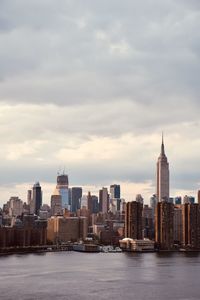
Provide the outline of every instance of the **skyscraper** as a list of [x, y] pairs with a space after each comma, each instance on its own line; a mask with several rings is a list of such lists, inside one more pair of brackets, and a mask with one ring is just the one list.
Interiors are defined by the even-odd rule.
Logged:
[[120, 199], [121, 195], [120, 194], [120, 185], [114, 184], [110, 186], [110, 195], [111, 199], [115, 198]]
[[159, 248], [165, 250], [169, 250], [173, 249], [174, 239], [174, 204], [170, 203], [166, 201], [162, 201], [157, 203], [155, 217], [155, 240], [158, 245]]
[[89, 190], [87, 197], [87, 207], [91, 214], [92, 212], [93, 214], [93, 209], [92, 196], [90, 191]]
[[96, 213], [99, 211], [98, 198], [97, 196], [91, 194], [91, 192], [88, 192], [87, 199], [87, 207], [91, 214]]
[[109, 205], [109, 209], [112, 213], [116, 214], [115, 213], [120, 211], [121, 205], [121, 198], [120, 185], [114, 184], [112, 185], [110, 185], [110, 194]]
[[194, 204], [195, 202], [195, 197], [191, 196], [189, 196], [185, 195], [183, 199], [183, 204], [188, 204], [186, 203], [190, 204]]
[[57, 183], [56, 188], [54, 194], [55, 195], [61, 195], [62, 203], [62, 208], [70, 210], [69, 197], [68, 180], [68, 175], [64, 174], [57, 176]]
[[153, 197], [150, 198], [150, 206], [152, 209], [152, 213], [154, 219], [155, 216], [155, 211], [157, 203], [157, 198], [155, 194], [151, 196]]
[[177, 196], [177, 198], [176, 196], [174, 200], [175, 202], [174, 201], [175, 205], [181, 205], [182, 203], [182, 197], [181, 196]]
[[52, 195], [51, 198], [51, 215], [62, 215], [62, 202], [61, 195]]
[[138, 202], [140, 202], [142, 205], [144, 202], [144, 200], [141, 194], [137, 194], [136, 197], [135, 201]]
[[80, 209], [82, 194], [82, 188], [80, 187], [72, 187], [71, 192], [71, 210], [72, 212], [76, 212], [79, 208]]
[[42, 194], [41, 187], [39, 182], [36, 182], [33, 187], [32, 199], [34, 204], [34, 213], [38, 215], [39, 213], [39, 211], [42, 205]]
[[200, 249], [200, 205], [198, 204], [193, 204], [188, 203], [184, 204], [182, 209], [183, 225], [183, 246], [195, 249]]
[[152, 214], [153, 209], [147, 205], [144, 205], [142, 214], [143, 220], [144, 237], [145, 238], [147, 238], [152, 239], [154, 236], [154, 223], [153, 212]]
[[183, 236], [183, 228], [182, 207], [184, 207], [180, 204], [178, 204], [174, 206], [174, 240], [175, 244], [179, 244], [180, 245], [182, 244]]
[[99, 189], [99, 210], [104, 213], [107, 213], [109, 209], [109, 197], [107, 188], [103, 187], [100, 191]]
[[9, 201], [9, 215], [12, 216], [16, 216], [14, 217], [20, 216], [21, 216], [21, 215], [23, 211], [23, 201], [21, 200], [17, 197], [11, 197]]
[[200, 204], [200, 190], [198, 190], [198, 197], [197, 195], [198, 200], [198, 204]]
[[30, 205], [32, 197], [32, 190], [28, 190], [27, 193], [27, 204]]
[[141, 239], [143, 238], [142, 229], [143, 231], [142, 216], [143, 204], [139, 202], [133, 201], [131, 202], [126, 203], [125, 220], [125, 237], [131, 238], [134, 239]]
[[169, 164], [166, 156], [165, 153], [163, 138], [163, 135], [162, 137], [161, 152], [157, 162], [157, 198], [159, 202], [163, 200], [169, 200]]

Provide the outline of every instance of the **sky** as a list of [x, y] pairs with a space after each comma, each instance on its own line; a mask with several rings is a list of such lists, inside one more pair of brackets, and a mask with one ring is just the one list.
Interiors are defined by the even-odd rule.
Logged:
[[199, 97], [200, 93], [200, 0], [145, 0], [141, 1], [131, 0], [83, 0], [0, 0], [0, 162], [0, 206], [8, 200], [10, 196], [18, 196], [25, 201], [27, 190], [31, 188], [35, 181], [40, 181], [43, 191], [43, 201], [48, 203], [55, 187], [57, 173], [64, 170], [68, 173], [70, 186], [83, 186], [85, 193], [89, 190], [97, 194], [99, 188], [115, 183], [121, 184], [122, 195], [127, 201], [134, 200], [137, 193], [142, 194], [147, 204], [155, 189], [156, 162], [160, 152], [161, 135], [164, 130], [165, 147], [170, 166], [170, 196], [196, 195], [200, 185], [200, 101]]

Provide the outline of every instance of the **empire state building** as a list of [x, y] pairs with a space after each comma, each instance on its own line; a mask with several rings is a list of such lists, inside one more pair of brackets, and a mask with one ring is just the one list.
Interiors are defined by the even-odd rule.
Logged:
[[160, 203], [163, 199], [164, 200], [168, 201], [169, 197], [169, 164], [167, 158], [165, 154], [164, 142], [163, 141], [163, 135], [162, 137], [161, 152], [157, 162], [157, 199]]

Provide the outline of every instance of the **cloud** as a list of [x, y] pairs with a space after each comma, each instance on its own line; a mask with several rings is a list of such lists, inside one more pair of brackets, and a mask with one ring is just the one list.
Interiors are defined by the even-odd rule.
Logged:
[[51, 184], [55, 183], [55, 175], [59, 165], [67, 167], [73, 185], [95, 186], [108, 185], [113, 181], [141, 186], [147, 187], [149, 195], [155, 188], [155, 163], [159, 152], [161, 131], [165, 130], [167, 154], [170, 160], [172, 193], [188, 190], [197, 190], [199, 183], [198, 165], [200, 160], [198, 152], [200, 140], [199, 135], [199, 97], [200, 45], [199, 41], [200, 9], [199, 1], [170, 0], [165, 3], [157, 0], [151, 0], [143, 2], [127, 0], [122, 2], [114, 0], [106, 1], [73, 1], [29, 0], [8, 1], [2, 0], [0, 4], [0, 37], [1, 41], [0, 56], [0, 132], [1, 146], [0, 150], [1, 166], [0, 183], [14, 186], [38, 180]]
[[97, 3], [93, 4], [89, 1], [84, 2], [60, 1], [59, 5], [53, 1], [44, 2], [32, 1], [2, 2], [0, 17], [2, 21], [0, 61], [1, 65], [0, 78], [2, 79], [0, 93], [0, 101], [34, 103], [52, 103], [60, 105], [94, 103], [101, 101], [108, 102], [123, 101], [127, 99], [134, 102], [151, 103], [157, 105], [162, 102], [180, 101], [181, 98], [190, 100], [198, 105], [196, 99], [199, 93], [198, 75], [199, 71], [199, 32], [194, 29], [199, 27], [199, 13], [196, 2], [189, 3], [177, 1], [169, 1], [165, 4], [155, 0], [142, 3], [135, 1], [127, 1], [123, 4], [115, 1]]

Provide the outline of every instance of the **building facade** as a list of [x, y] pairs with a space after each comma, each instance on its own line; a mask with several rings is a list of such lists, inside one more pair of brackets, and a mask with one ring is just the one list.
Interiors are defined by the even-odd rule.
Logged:
[[114, 184], [112, 185], [110, 185], [110, 196], [112, 199], [115, 198], [120, 199], [121, 197], [120, 185]]
[[200, 205], [198, 204], [191, 204], [187, 203], [185, 204], [184, 204], [182, 209], [183, 227], [183, 246], [186, 248], [196, 249], [200, 250]]
[[52, 195], [51, 198], [51, 215], [62, 215], [62, 200], [61, 195]]
[[74, 242], [79, 240], [80, 239], [84, 240], [86, 238], [88, 230], [88, 219], [85, 217], [69, 217], [59, 216], [55, 216], [48, 219], [47, 234], [47, 238], [49, 242], [55, 243], [70, 242], [70, 241]]
[[158, 202], [156, 209], [155, 220], [155, 240], [159, 249], [164, 250], [169, 250], [173, 249], [174, 243], [174, 204], [170, 203], [166, 201], [161, 201], [163, 202]]
[[81, 205], [82, 191], [82, 187], [72, 187], [71, 190], [71, 211], [75, 213], [79, 208], [80, 210]]
[[153, 239], [154, 237], [154, 222], [153, 213], [153, 209], [147, 205], [144, 205], [143, 210], [142, 216], [143, 218], [143, 234], [144, 238]]
[[103, 213], [107, 213], [109, 209], [109, 198], [108, 189], [104, 187], [99, 191], [99, 210]]
[[125, 220], [125, 237], [135, 239], [142, 239], [143, 237], [143, 224], [142, 215], [143, 205], [139, 202], [134, 201], [126, 203]]
[[180, 245], [182, 245], [183, 237], [183, 230], [182, 213], [182, 205], [178, 204], [180, 205], [175, 205], [174, 210], [174, 243]]
[[39, 215], [39, 211], [42, 205], [42, 192], [41, 187], [39, 182], [36, 182], [33, 187], [32, 196], [33, 203], [34, 207], [34, 213], [37, 215]]

